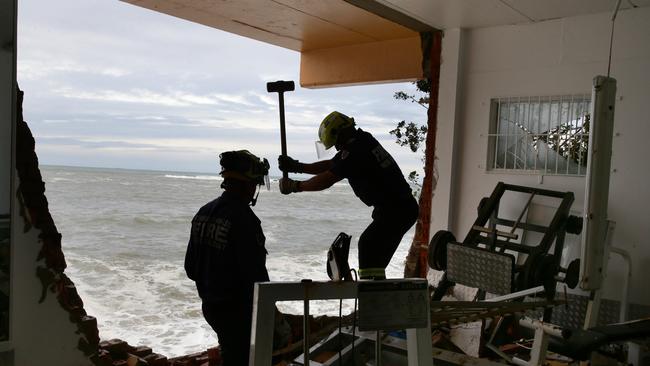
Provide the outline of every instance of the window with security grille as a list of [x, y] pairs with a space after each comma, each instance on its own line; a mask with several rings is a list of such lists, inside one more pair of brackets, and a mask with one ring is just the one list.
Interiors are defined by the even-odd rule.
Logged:
[[494, 171], [514, 171], [548, 175], [586, 175], [591, 98], [589, 94], [576, 95], [545, 97], [513, 97], [492, 99], [491, 103], [487, 169]]

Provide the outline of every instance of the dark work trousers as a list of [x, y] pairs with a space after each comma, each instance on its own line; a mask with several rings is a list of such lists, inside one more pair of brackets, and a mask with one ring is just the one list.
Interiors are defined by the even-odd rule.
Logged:
[[386, 268], [400, 243], [405, 233], [411, 228], [418, 218], [418, 205], [416, 200], [412, 196], [402, 204], [389, 206], [375, 207], [372, 214], [373, 220], [361, 235], [358, 242], [359, 260], [359, 268], [362, 269]]
[[239, 303], [219, 304], [203, 302], [202, 309], [204, 317], [208, 323], [217, 334], [223, 360], [223, 366], [248, 366], [252, 315], [252, 306]]

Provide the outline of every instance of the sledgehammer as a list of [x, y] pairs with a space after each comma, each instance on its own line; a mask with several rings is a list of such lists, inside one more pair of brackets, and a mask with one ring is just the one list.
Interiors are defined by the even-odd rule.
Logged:
[[[289, 91], [295, 91], [295, 86], [293, 81], [281, 81], [269, 82], [267, 84], [267, 92], [272, 93], [277, 92], [279, 96], [280, 129], [281, 137], [281, 155], [287, 157], [286, 134], [285, 124], [284, 101], [284, 92]], [[283, 173], [283, 178], [288, 178], [288, 174], [285, 170]]]

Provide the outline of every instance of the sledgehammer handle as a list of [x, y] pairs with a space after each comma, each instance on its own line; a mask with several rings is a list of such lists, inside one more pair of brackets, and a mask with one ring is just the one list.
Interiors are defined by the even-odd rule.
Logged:
[[[273, 92], [277, 92], [279, 96], [280, 125], [281, 139], [281, 152], [282, 156], [287, 157], [286, 134], [285, 123], [284, 100], [284, 92], [289, 91], [295, 90], [295, 85], [293, 81], [286, 81], [280, 80], [273, 82], [267, 82], [267, 92], [271, 93]], [[283, 171], [283, 178], [288, 178], [288, 173]]]
[[[281, 145], [281, 152], [282, 156], [286, 157], [287, 155], [286, 131], [285, 124], [284, 98], [284, 92], [279, 92], [279, 103], [280, 123]], [[283, 178], [288, 178], [288, 172], [284, 170], [283, 174]]]

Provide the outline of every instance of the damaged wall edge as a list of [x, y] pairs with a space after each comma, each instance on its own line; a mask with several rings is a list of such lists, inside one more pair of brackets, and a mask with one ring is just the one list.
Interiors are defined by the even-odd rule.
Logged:
[[[73, 283], [65, 273], [66, 263], [61, 247], [61, 235], [58, 231], [48, 208], [48, 202], [45, 196], [45, 187], [38, 165], [34, 139], [30, 130], [23, 118], [22, 110], [23, 92], [16, 87], [17, 94], [16, 101], [16, 185], [12, 218], [13, 233], [12, 244], [14, 263], [32, 263], [32, 266], [22, 266], [14, 270], [15, 277], [11, 301], [22, 306], [14, 306], [13, 319], [14, 356], [16, 364], [28, 366], [46, 364], [50, 361], [56, 359], [69, 364], [88, 365], [97, 364], [94, 359], [98, 352], [99, 338], [96, 319], [85, 312], [83, 303]], [[48, 324], [47, 328], [41, 325]]]
[[430, 87], [429, 102], [427, 114], [427, 132], [425, 144], [424, 178], [418, 204], [420, 209], [413, 239], [407, 255], [404, 272], [404, 278], [415, 277], [426, 278], [428, 270], [428, 247], [430, 236], [430, 230], [432, 202], [438, 178], [435, 173], [435, 166], [436, 136], [437, 132], [440, 77], [442, 42], [443, 33], [439, 31], [420, 33], [422, 54], [421, 68], [423, 73], [428, 80]]

